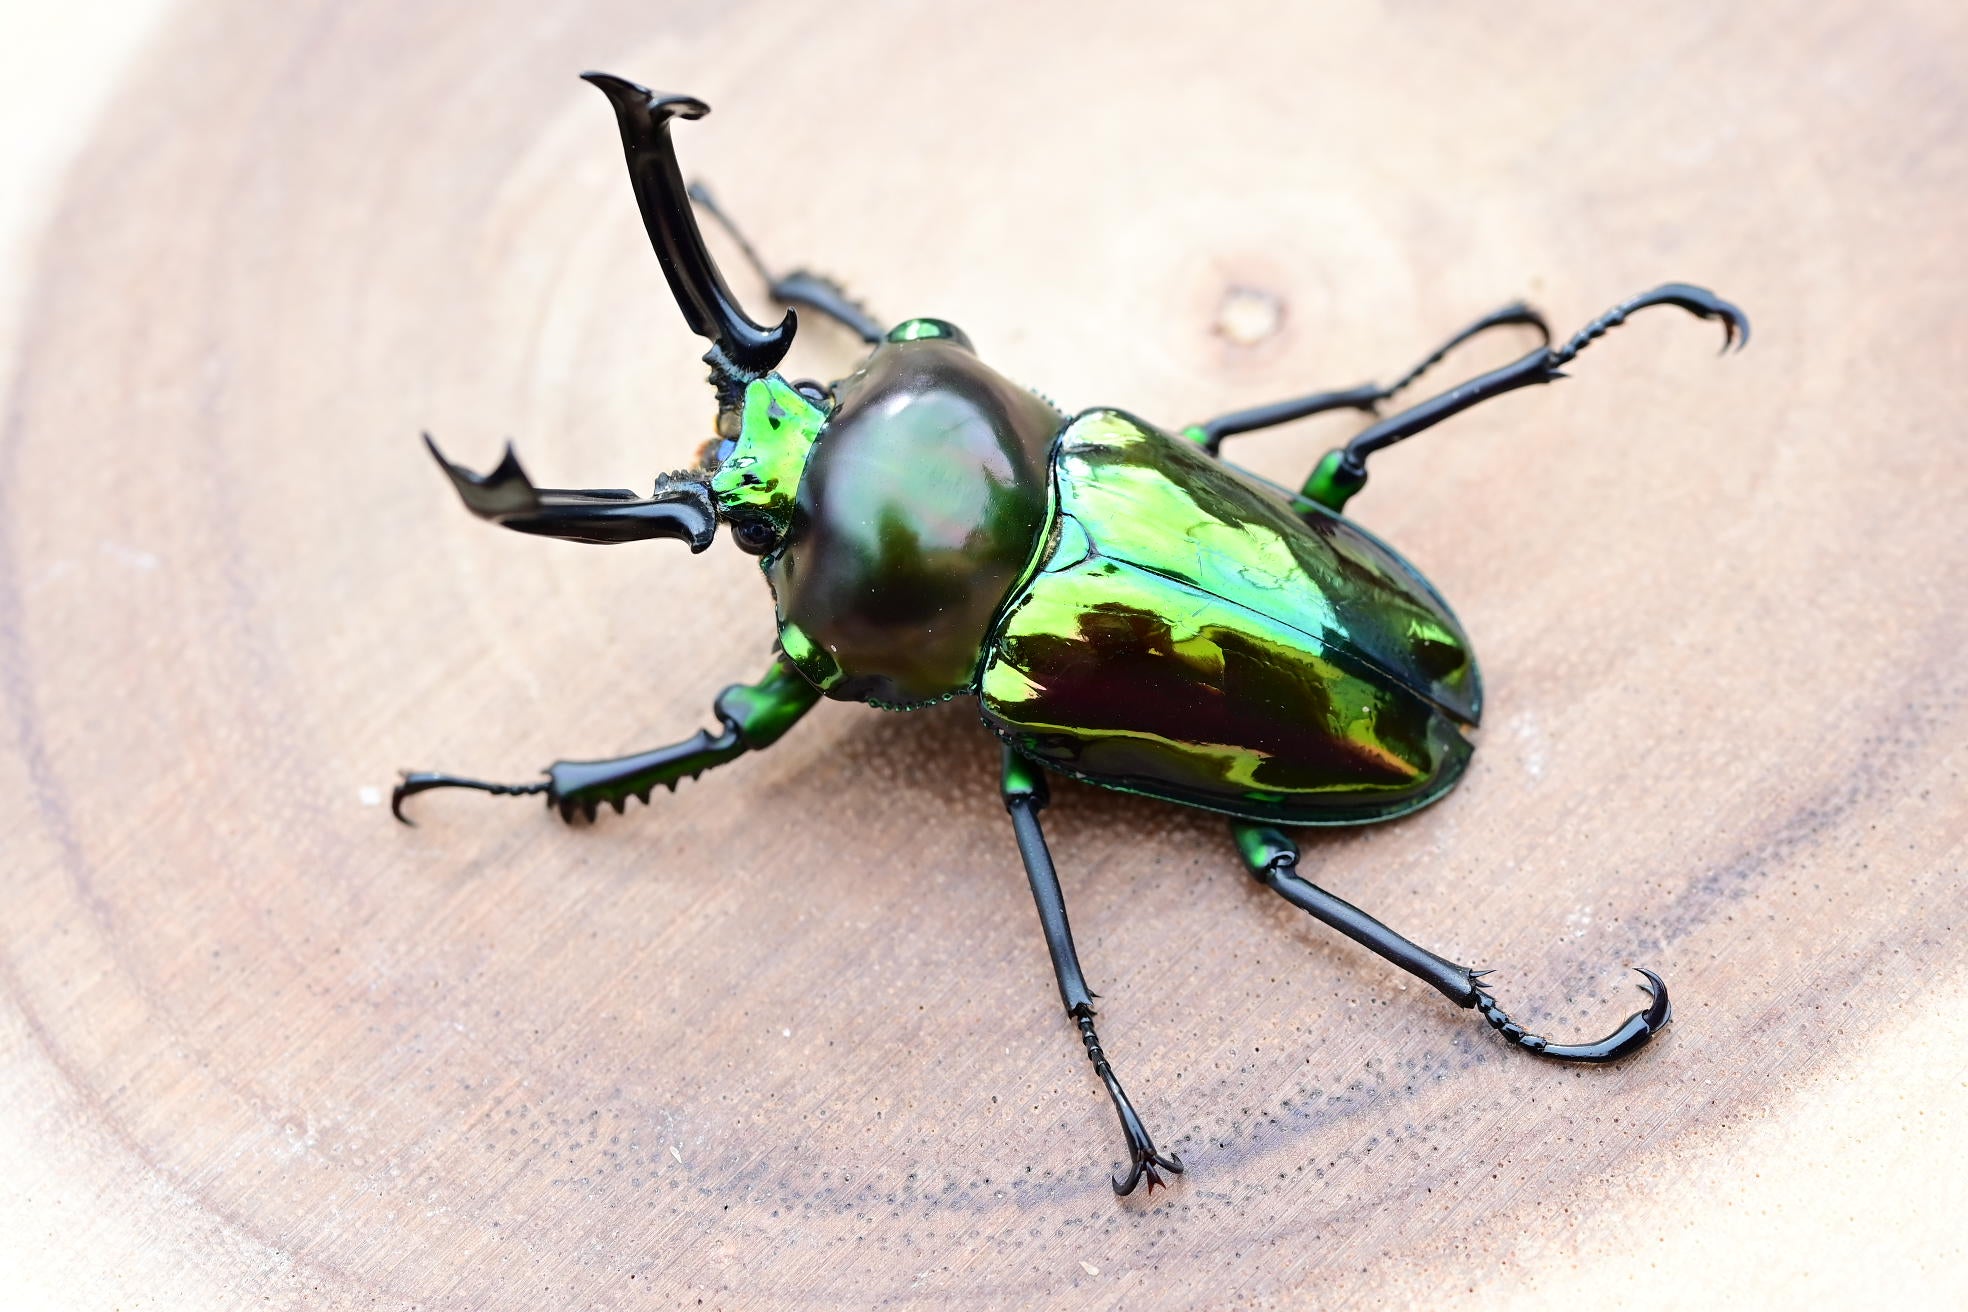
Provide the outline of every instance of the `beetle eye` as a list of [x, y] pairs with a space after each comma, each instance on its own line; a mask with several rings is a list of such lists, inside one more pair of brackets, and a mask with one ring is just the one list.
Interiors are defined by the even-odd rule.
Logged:
[[754, 555], [763, 555], [775, 545], [777, 536], [769, 524], [756, 520], [746, 520], [733, 523], [733, 536], [741, 550]]

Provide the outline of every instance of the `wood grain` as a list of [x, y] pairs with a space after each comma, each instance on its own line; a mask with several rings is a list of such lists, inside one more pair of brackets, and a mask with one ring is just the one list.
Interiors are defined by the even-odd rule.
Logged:
[[[1693, 4], [1519, 18], [1417, 2], [1354, 10], [709, 6], [267, 6], [187, 0], [99, 93], [97, 123], [56, 183], [19, 307], [0, 446], [0, 790], [10, 897], [0, 969], [1, 1272], [47, 1307], [330, 1308], [1573, 1305], [1871, 1299], [1958, 1306], [1962, 1060], [1968, 536], [1962, 511], [1964, 18], [1939, 3], [1767, 12]], [[480, 465], [511, 434], [545, 482], [622, 484], [687, 461], [711, 414], [700, 366], [634, 219], [607, 110], [571, 74], [594, 65], [702, 96], [718, 109], [679, 146], [773, 255], [841, 275], [880, 313], [951, 316], [1001, 369], [1073, 407], [1112, 402], [1172, 424], [1292, 391], [1388, 374], [1457, 323], [1522, 294], [1567, 326], [1668, 277], [1710, 284], [1750, 309], [1755, 346], [1719, 362], [1713, 326], [1642, 317], [1577, 362], [1573, 383], [1497, 402], [1385, 457], [1356, 509], [1452, 597], [1485, 659], [1490, 715], [1467, 783], [1411, 821], [1307, 840], [1311, 876], [1447, 953], [1501, 967], [1506, 1000], [1553, 1035], [1599, 1034], [1637, 999], [1622, 963], [1653, 964], [1675, 987], [1677, 1026], [1642, 1057], [1605, 1071], [1540, 1066], [1248, 883], [1215, 820], [1067, 785], [1047, 819], [1112, 1054], [1158, 1134], [1192, 1169], [1174, 1190], [1117, 1204], [1105, 1184], [1119, 1141], [1057, 1004], [982, 731], [960, 706], [900, 717], [826, 704], [782, 744], [621, 818], [570, 831], [521, 803], [433, 795], [407, 831], [374, 802], [402, 765], [525, 778], [552, 758], [636, 750], [694, 731], [719, 686], [760, 669], [773, 630], [748, 557], [536, 543], [469, 522], [414, 441], [421, 427]], [[1246, 440], [1243, 459], [1294, 478], [1346, 420]], [[851, 343], [807, 331], [792, 367], [839, 373]]]

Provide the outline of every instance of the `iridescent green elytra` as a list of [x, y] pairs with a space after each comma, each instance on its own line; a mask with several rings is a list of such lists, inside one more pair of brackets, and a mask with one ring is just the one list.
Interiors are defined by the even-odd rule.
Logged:
[[1016, 749], [1054, 769], [1097, 783], [1256, 820], [1293, 824], [1358, 824], [1404, 814], [1444, 794], [1462, 773], [1472, 749], [1462, 730], [1477, 723], [1480, 682], [1466, 638], [1437, 593], [1399, 556], [1332, 510], [1284, 494], [1119, 411], [1095, 410], [1075, 419], [1054, 444], [1053, 521], [1033, 574], [1009, 598], [985, 648], [978, 689], [985, 721]]
[[[1169, 432], [1114, 408], [1067, 415], [984, 364], [953, 324], [919, 317], [885, 329], [829, 280], [804, 272], [773, 278], [735, 229], [731, 234], [779, 301], [832, 319], [872, 348], [853, 372], [831, 384], [789, 380], [777, 370], [793, 341], [796, 313], [764, 326], [746, 316], [705, 247], [693, 207], [721, 216], [707, 194], [684, 187], [669, 137], [670, 121], [706, 114], [703, 103], [588, 73], [613, 104], [641, 217], [686, 323], [706, 340], [721, 437], [697, 468], [663, 476], [647, 497], [625, 489], [539, 489], [511, 453], [483, 477], [430, 450], [472, 512], [518, 531], [597, 544], [674, 537], [704, 551], [720, 528], [758, 557], [778, 608], [779, 648], [761, 679], [725, 688], [712, 707], [719, 729], [624, 758], [554, 762], [541, 783], [507, 785], [427, 772], [405, 774], [391, 805], [437, 787], [544, 796], [567, 819], [627, 803], [777, 742], [822, 696], [902, 711], [966, 696], [1003, 743], [1000, 783], [1066, 1010], [1119, 1118], [1131, 1163], [1117, 1193], [1183, 1170], [1180, 1157], [1158, 1151], [1105, 1055], [1038, 813], [1048, 800], [1047, 772], [1225, 814], [1246, 869], [1282, 897], [1478, 1014], [1515, 1046], [1557, 1060], [1604, 1063], [1636, 1051], [1672, 1019], [1664, 982], [1645, 970], [1650, 1004], [1597, 1043], [1554, 1044], [1511, 1021], [1476, 972], [1423, 948], [1297, 874], [1297, 845], [1275, 825], [1353, 824], [1397, 817], [1442, 797], [1467, 769], [1482, 699], [1469, 639], [1437, 591], [1397, 553], [1340, 513], [1365, 483], [1367, 457], [1488, 398], [1553, 380], [1585, 346], [1641, 308], [1668, 304], [1722, 322], [1730, 342], [1749, 333], [1742, 312], [1703, 289], [1674, 283], [1625, 301], [1555, 348], [1543, 317], [1517, 303], [1474, 322], [1393, 383], [1314, 393]], [[1327, 410], [1375, 410], [1471, 336], [1511, 326], [1535, 329], [1544, 343], [1516, 361], [1371, 424], [1317, 463], [1296, 495], [1219, 460], [1223, 438]]]

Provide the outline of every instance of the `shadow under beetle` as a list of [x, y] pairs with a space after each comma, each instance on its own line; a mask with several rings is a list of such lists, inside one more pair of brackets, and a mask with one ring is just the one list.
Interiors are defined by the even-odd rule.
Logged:
[[[1524, 1031], [1469, 969], [1423, 948], [1297, 874], [1297, 845], [1276, 826], [1365, 824], [1404, 815], [1443, 797], [1465, 772], [1482, 703], [1479, 676], [1466, 634], [1437, 590], [1396, 552], [1341, 514], [1374, 452], [1506, 391], [1553, 381], [1585, 346], [1641, 308], [1667, 304], [1722, 323], [1727, 347], [1748, 342], [1749, 324], [1739, 309], [1699, 287], [1673, 283], [1624, 301], [1557, 347], [1542, 316], [1518, 303], [1468, 325], [1392, 384], [1321, 392], [1224, 416], [1171, 434], [1118, 409], [1095, 408], [1071, 417], [984, 364], [954, 324], [922, 317], [885, 329], [831, 281], [805, 272], [773, 278], [735, 229], [731, 233], [788, 312], [769, 328], [745, 315], [704, 246], [692, 202], [731, 228], [702, 189], [685, 189], [669, 136], [670, 119], [704, 116], [704, 103], [590, 72], [615, 109], [638, 208], [689, 328], [706, 338], [718, 433], [696, 468], [658, 478], [652, 493], [536, 488], [511, 452], [485, 477], [432, 452], [471, 512], [517, 531], [597, 544], [677, 537], [702, 552], [723, 521], [741, 549], [758, 556], [777, 605], [779, 646], [764, 678], [725, 689], [713, 703], [719, 730], [622, 759], [553, 763], [542, 782], [509, 786], [429, 772], [406, 773], [391, 798], [398, 819], [408, 796], [444, 786], [544, 796], [565, 820], [637, 798], [777, 741], [822, 696], [903, 711], [966, 695], [1003, 743], [1002, 789], [1066, 1009], [1119, 1116], [1131, 1163], [1117, 1194], [1184, 1168], [1156, 1147], [1105, 1055], [1038, 815], [1049, 799], [1045, 771], [1226, 815], [1249, 872], [1287, 900], [1482, 1016], [1516, 1046], [1559, 1061], [1610, 1062], [1638, 1050], [1672, 1018], [1665, 983], [1644, 969], [1649, 1005], [1599, 1042], [1562, 1045]], [[1468, 338], [1509, 325], [1537, 330], [1543, 343], [1519, 359], [1375, 422], [1321, 460], [1296, 494], [1219, 460], [1223, 438], [1338, 408], [1373, 412]], [[856, 371], [833, 384], [789, 381], [775, 370], [795, 336], [796, 305], [840, 322], [872, 347]]]

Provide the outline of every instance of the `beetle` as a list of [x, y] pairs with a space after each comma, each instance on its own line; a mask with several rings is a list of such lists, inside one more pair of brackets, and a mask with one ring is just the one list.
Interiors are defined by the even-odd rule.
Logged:
[[[392, 794], [397, 819], [410, 796], [442, 787], [539, 796], [570, 823], [774, 744], [823, 696], [899, 712], [968, 697], [1002, 745], [1001, 788], [1066, 1011], [1118, 1115], [1130, 1163], [1115, 1193], [1183, 1171], [1179, 1157], [1159, 1151], [1108, 1060], [1040, 821], [1049, 772], [1226, 816], [1248, 872], [1288, 901], [1480, 1015], [1515, 1047], [1555, 1060], [1603, 1064], [1636, 1052], [1672, 1020], [1665, 982], [1643, 968], [1647, 1005], [1598, 1042], [1559, 1044], [1528, 1032], [1504, 1011], [1476, 971], [1427, 950], [1297, 873], [1298, 848], [1283, 828], [1390, 821], [1442, 798], [1466, 772], [1483, 701], [1470, 639], [1439, 592], [1397, 552], [1342, 513], [1374, 453], [1502, 393], [1554, 381], [1586, 345], [1642, 308], [1670, 305], [1722, 324], [1725, 351], [1748, 344], [1749, 322], [1738, 308], [1702, 288], [1674, 282], [1624, 301], [1559, 345], [1538, 312], [1513, 303], [1466, 326], [1391, 384], [1321, 391], [1169, 432], [1117, 408], [1068, 414], [984, 364], [965, 333], [946, 320], [914, 317], [886, 329], [832, 280], [804, 271], [774, 277], [706, 191], [683, 184], [669, 126], [709, 112], [703, 102], [588, 72], [614, 109], [637, 205], [668, 283], [691, 330], [707, 339], [716, 431], [693, 468], [658, 478], [651, 493], [537, 488], [509, 446], [492, 474], [479, 476], [424, 442], [470, 511], [512, 530], [593, 544], [676, 538], [703, 552], [721, 524], [760, 563], [777, 607], [778, 641], [765, 677], [725, 688], [712, 705], [718, 729], [621, 759], [554, 762], [535, 783], [503, 784], [435, 772], [406, 772]], [[1374, 422], [1319, 461], [1296, 493], [1222, 461], [1224, 439], [1325, 411], [1378, 409], [1469, 338], [1507, 326], [1536, 330], [1542, 343], [1518, 359]], [[779, 374], [803, 308], [846, 326], [870, 348], [855, 372], [829, 385]], [[695, 209], [723, 224], [786, 312], [776, 325], [755, 323], [735, 299], [704, 243]]]

